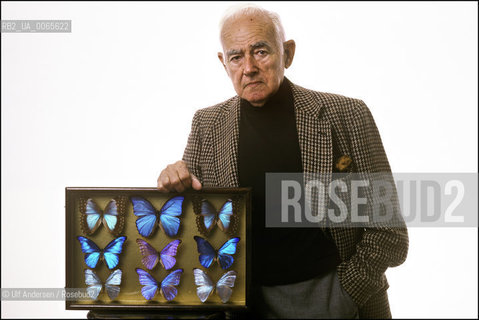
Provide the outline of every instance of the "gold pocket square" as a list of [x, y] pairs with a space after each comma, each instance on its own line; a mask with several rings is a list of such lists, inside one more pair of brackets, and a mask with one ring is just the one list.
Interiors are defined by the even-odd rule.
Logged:
[[350, 171], [352, 162], [352, 160], [349, 156], [345, 155], [342, 155], [342, 156], [338, 158], [335, 164], [335, 168], [340, 172], [346, 172]]

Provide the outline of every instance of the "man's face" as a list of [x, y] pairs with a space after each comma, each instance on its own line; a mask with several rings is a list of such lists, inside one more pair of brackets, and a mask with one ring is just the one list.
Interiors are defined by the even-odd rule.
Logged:
[[234, 85], [235, 90], [240, 97], [248, 101], [254, 106], [262, 106], [278, 89], [284, 77], [285, 57], [282, 46], [278, 41], [275, 31], [274, 26], [270, 20], [261, 16], [252, 15], [238, 18], [225, 24], [222, 35], [222, 42], [224, 54], [218, 52], [218, 55]]

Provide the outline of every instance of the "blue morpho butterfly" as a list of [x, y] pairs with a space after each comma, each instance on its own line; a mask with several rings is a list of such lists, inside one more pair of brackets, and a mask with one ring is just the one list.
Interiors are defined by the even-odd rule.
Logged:
[[180, 219], [179, 217], [182, 213], [182, 207], [184, 196], [176, 196], [170, 199], [162, 206], [161, 210], [157, 211], [147, 199], [135, 196], [131, 198], [133, 205], [134, 214], [138, 217], [136, 221], [137, 229], [141, 236], [148, 237], [151, 235], [157, 224], [157, 219], [160, 226], [169, 237], [177, 236], [180, 224]]
[[217, 260], [222, 269], [227, 269], [233, 264], [234, 260], [232, 255], [236, 253], [237, 242], [238, 243], [240, 239], [239, 237], [232, 238], [226, 241], [217, 252], [211, 245], [208, 241], [198, 236], [194, 236], [194, 238], [197, 243], [197, 249], [199, 254], [200, 252], [199, 259], [200, 263], [203, 267], [208, 268], [212, 264], [214, 260]]
[[145, 267], [150, 270], [156, 266], [159, 261], [166, 271], [173, 268], [176, 263], [175, 257], [177, 253], [177, 249], [182, 240], [174, 240], [169, 243], [159, 252], [155, 249], [147, 242], [141, 239], [137, 239], [136, 241], [139, 246], [140, 252], [142, 256], [142, 262]]
[[236, 216], [233, 215], [233, 201], [229, 198], [222, 206], [218, 213], [211, 203], [207, 200], [203, 199], [201, 202], [201, 206], [199, 215], [197, 217], [197, 223], [200, 232], [207, 236], [210, 231], [216, 224], [223, 232], [227, 233], [229, 231], [231, 224], [236, 225]]
[[181, 274], [183, 273], [183, 269], [178, 269], [173, 271], [166, 276], [161, 283], [160, 283], [147, 272], [140, 268], [137, 268], [136, 271], [139, 277], [139, 281], [142, 286], [141, 292], [145, 299], [150, 300], [156, 295], [158, 289], [166, 300], [171, 301], [177, 296], [178, 292], [175, 286], [179, 285], [180, 281]]
[[123, 228], [124, 224], [124, 216], [122, 210], [119, 210], [119, 203], [120, 199], [111, 199], [103, 212], [100, 208], [90, 197], [81, 207], [80, 211], [81, 213], [81, 226], [84, 233], [88, 235], [93, 234], [98, 229], [102, 222], [107, 228], [109, 232], [119, 236]]
[[216, 286], [216, 292], [219, 297], [223, 303], [227, 303], [232, 293], [232, 288], [235, 282], [237, 274], [235, 271], [229, 271], [224, 274], [218, 281], [215, 285], [211, 279], [203, 270], [194, 267], [193, 271], [195, 279], [195, 283], [198, 287], [197, 288], [197, 295], [201, 302], [204, 303], [215, 288]]
[[[87, 288], [87, 293], [91, 299], [96, 300], [102, 289], [103, 285], [100, 279], [93, 270], [89, 269], [85, 269], [84, 273], [85, 275], [85, 283], [88, 287]], [[122, 272], [120, 269], [116, 269], [116, 270], [112, 272], [105, 282], [104, 286], [109, 297], [113, 300], [117, 297], [120, 291]]]
[[122, 236], [112, 240], [103, 250], [100, 250], [94, 242], [87, 238], [80, 236], [77, 237], [81, 245], [82, 252], [85, 253], [85, 262], [87, 266], [93, 269], [97, 266], [99, 259], [104, 260], [108, 268], [111, 269], [115, 268], [119, 262], [119, 255], [122, 251], [122, 247], [127, 238], [126, 236]]

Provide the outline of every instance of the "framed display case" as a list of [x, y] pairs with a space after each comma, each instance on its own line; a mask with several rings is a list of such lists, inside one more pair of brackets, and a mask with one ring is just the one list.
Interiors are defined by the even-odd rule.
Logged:
[[66, 187], [66, 291], [77, 289], [86, 293], [79, 298], [66, 299], [66, 310], [119, 311], [182, 311], [239, 312], [247, 310], [250, 297], [251, 207], [250, 188], [205, 188], [200, 191], [187, 191], [183, 193], [160, 193], [156, 188], [76, 188]]

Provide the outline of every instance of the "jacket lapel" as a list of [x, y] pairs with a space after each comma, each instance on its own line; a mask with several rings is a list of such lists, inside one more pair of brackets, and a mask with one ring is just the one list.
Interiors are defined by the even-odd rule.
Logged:
[[240, 109], [240, 98], [237, 96], [231, 100], [231, 104], [225, 108], [225, 111], [220, 116], [215, 127], [213, 135], [217, 142], [212, 145], [220, 146], [217, 149], [217, 154], [215, 157], [215, 163], [216, 167], [214, 171], [216, 174], [216, 185], [224, 187], [239, 187], [238, 164], [239, 125]]
[[[296, 117], [296, 122], [303, 166], [304, 194], [306, 202], [309, 203], [313, 215], [319, 214], [322, 218], [319, 223], [319, 227], [324, 231], [327, 226], [326, 212], [328, 200], [328, 188], [331, 180], [332, 168], [332, 159], [333, 153], [331, 127], [329, 121], [321, 115], [322, 105], [308, 90], [292, 84]], [[325, 188], [315, 189], [307, 188], [306, 185], [312, 180], [319, 181]]]
[[303, 169], [305, 173], [314, 173], [329, 174], [332, 170], [332, 144], [331, 127], [329, 121], [323, 117], [321, 117], [322, 105], [312, 94], [305, 89], [292, 84], [296, 117], [296, 122], [302, 159]]

